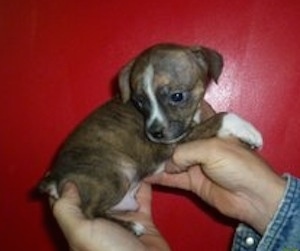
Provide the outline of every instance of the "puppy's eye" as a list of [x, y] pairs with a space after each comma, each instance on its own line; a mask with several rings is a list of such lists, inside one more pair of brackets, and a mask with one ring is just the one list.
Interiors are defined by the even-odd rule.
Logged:
[[141, 109], [143, 106], [143, 102], [140, 100], [136, 100], [136, 103], [137, 107]]
[[176, 92], [170, 95], [170, 99], [171, 103], [179, 103], [185, 101], [186, 97], [186, 93], [182, 92]]
[[135, 103], [138, 109], [142, 109], [143, 107], [143, 102], [140, 100], [135, 100]]
[[133, 99], [134, 101], [135, 106], [139, 109], [141, 109], [139, 110], [143, 109], [145, 102], [144, 98], [140, 97], [137, 97]]

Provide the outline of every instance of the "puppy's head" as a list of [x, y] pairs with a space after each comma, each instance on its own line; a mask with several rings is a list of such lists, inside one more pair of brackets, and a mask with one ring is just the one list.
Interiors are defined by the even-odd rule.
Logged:
[[171, 44], [161, 44], [152, 47], [141, 53], [139, 56], [124, 67], [119, 76], [119, 85], [123, 102], [133, 101], [138, 109], [142, 112], [145, 118], [146, 132], [148, 138], [152, 141], [160, 143], [173, 143], [178, 141], [186, 135], [191, 127], [193, 121], [199, 123], [201, 119], [201, 103], [208, 83], [212, 80], [217, 81], [222, 69], [223, 63], [222, 56], [215, 51], [202, 47], [190, 47]]

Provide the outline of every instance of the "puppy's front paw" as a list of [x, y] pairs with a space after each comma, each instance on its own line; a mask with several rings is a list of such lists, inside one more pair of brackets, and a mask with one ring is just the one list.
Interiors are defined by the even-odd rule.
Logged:
[[262, 148], [263, 144], [263, 139], [261, 134], [252, 124], [233, 113], [229, 113], [225, 115], [224, 115], [221, 128], [219, 130], [217, 136], [225, 138], [223, 137], [233, 136], [248, 144], [253, 148]]

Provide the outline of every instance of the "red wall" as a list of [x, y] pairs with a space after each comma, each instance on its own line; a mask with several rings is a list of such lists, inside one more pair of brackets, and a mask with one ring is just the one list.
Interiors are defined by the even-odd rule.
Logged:
[[[74, 126], [79, 121], [94, 108], [111, 97], [112, 81], [122, 65], [143, 49], [157, 42], [174, 42], [188, 44], [203, 44], [217, 49], [225, 56], [225, 68], [218, 85], [211, 85], [207, 98], [217, 110], [232, 110], [251, 120], [264, 134], [265, 146], [262, 153], [279, 172], [290, 172], [300, 177], [300, 130], [300, 98], [300, 31], [300, 1], [264, 0], [243, 1], [237, 0], [218, 0], [210, 1], [188, 0], [143, 1], [133, 0], [124, 1], [116, 0], [104, 1], [30, 0], [26, 1], [6, 0], [0, 2], [0, 102], [1, 116], [0, 139], [1, 144], [0, 205], [0, 236], [1, 250], [9, 251], [24, 250], [66, 250], [64, 241], [47, 207], [29, 193], [48, 166], [50, 161], [58, 146]], [[227, 250], [230, 244], [234, 223], [215, 214], [212, 210], [186, 194], [167, 191], [155, 191], [154, 210], [156, 222], [175, 251], [196, 250]]]

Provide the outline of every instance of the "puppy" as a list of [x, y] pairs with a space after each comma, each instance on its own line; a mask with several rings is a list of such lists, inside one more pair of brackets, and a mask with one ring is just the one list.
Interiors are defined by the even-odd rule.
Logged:
[[255, 148], [262, 146], [262, 138], [260, 134], [251, 124], [232, 113], [222, 113], [216, 114], [209, 118], [206, 113], [209, 109], [203, 98], [208, 83], [212, 80], [217, 81], [221, 72], [223, 64], [222, 56], [215, 51], [204, 47], [191, 47], [172, 44], [160, 44], [147, 49], [123, 68], [119, 75], [119, 84], [121, 95], [114, 98], [88, 116], [69, 137], [63, 145], [54, 161], [52, 170], [44, 177], [39, 186], [40, 190], [57, 199], [59, 198], [64, 184], [68, 181], [75, 183], [79, 191], [83, 213], [89, 218], [103, 217], [119, 223], [137, 235], [144, 234], [145, 228], [140, 223], [123, 221], [114, 217], [117, 212], [136, 210], [138, 206], [135, 197], [140, 181], [147, 176], [163, 171], [164, 162], [172, 155], [174, 148], [178, 143], [195, 139], [217, 136], [222, 137], [234, 136]]

